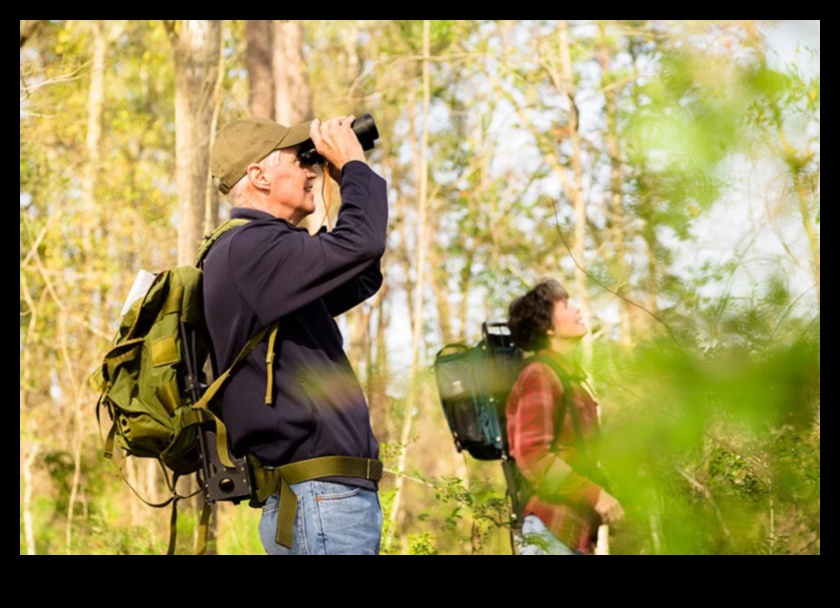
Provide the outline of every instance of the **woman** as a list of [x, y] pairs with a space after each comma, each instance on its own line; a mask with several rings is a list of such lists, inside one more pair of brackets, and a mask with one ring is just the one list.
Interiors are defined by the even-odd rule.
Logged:
[[519, 554], [590, 554], [593, 550], [599, 524], [615, 524], [625, 516], [622, 505], [598, 483], [598, 445], [599, 425], [597, 404], [585, 386], [585, 375], [573, 362], [573, 356], [581, 340], [588, 331], [578, 308], [569, 303], [569, 295], [557, 281], [549, 279], [542, 282], [510, 304], [508, 323], [513, 341], [523, 350], [538, 355], [522, 368], [507, 400], [506, 411], [510, 453], [516, 464], [521, 482], [520, 500], [525, 501], [522, 528], [517, 538]]

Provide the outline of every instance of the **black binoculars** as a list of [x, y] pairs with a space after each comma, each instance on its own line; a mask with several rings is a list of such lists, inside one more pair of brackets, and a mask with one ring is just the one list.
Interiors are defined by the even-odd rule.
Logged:
[[[379, 137], [378, 130], [371, 115], [367, 113], [355, 119], [350, 125], [362, 147], [366, 151], [374, 148], [374, 143]], [[325, 159], [317, 151], [311, 139], [300, 144], [298, 152], [298, 158], [302, 164], [314, 165], [323, 163]]]

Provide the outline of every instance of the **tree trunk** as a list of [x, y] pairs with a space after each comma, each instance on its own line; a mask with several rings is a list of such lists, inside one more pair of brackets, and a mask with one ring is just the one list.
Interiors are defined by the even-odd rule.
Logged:
[[426, 215], [428, 180], [427, 155], [429, 128], [430, 84], [429, 62], [430, 54], [430, 22], [424, 19], [423, 26], [423, 93], [422, 136], [419, 151], [418, 220], [416, 279], [416, 297], [414, 309], [412, 341], [412, 359], [408, 405], [401, 435], [401, 444], [403, 448], [397, 469], [400, 474], [396, 483], [396, 490], [391, 515], [391, 522], [386, 547], [391, 547], [400, 512], [404, 481], [402, 474], [407, 457], [407, 445], [411, 431], [413, 410], [419, 407], [419, 369], [423, 338], [422, 334], [423, 320], [423, 292], [425, 287], [426, 227]]
[[[210, 217], [218, 217], [217, 198], [209, 195], [209, 152], [213, 133], [221, 65], [221, 20], [182, 20], [177, 34], [174, 27], [170, 27], [174, 53], [175, 72], [176, 170], [178, 205], [178, 264], [192, 266]], [[197, 493], [196, 509], [201, 510], [201, 493]]]
[[796, 183], [796, 188], [802, 222], [805, 230], [811, 252], [811, 268], [815, 286], [817, 308], [820, 309], [821, 302], [820, 297], [820, 249], [819, 238], [814, 227], [811, 217], [811, 212], [807, 203], [811, 200], [812, 192], [805, 187], [801, 178], [798, 175], [795, 179]]
[[[372, 348], [368, 351], [367, 376], [367, 390], [371, 419], [371, 424], [375, 435], [380, 443], [389, 442], [390, 436], [387, 425], [387, 409], [388, 403], [387, 392], [389, 373], [387, 346], [386, 339], [389, 323], [388, 309], [386, 305], [388, 298], [388, 285], [385, 281], [374, 304], [376, 329], [369, 341]], [[383, 275], [387, 276], [386, 268], [383, 266]]]
[[272, 47], [273, 25], [271, 20], [246, 20], [245, 25], [246, 51], [246, 61], [249, 83], [249, 111], [252, 116], [274, 119], [275, 91], [272, 64]]
[[303, 53], [303, 25], [301, 21], [293, 20], [275, 20], [273, 32], [273, 67], [275, 94], [275, 115], [278, 122], [288, 126], [313, 118], [312, 101], [307, 69]]
[[31, 507], [32, 503], [33, 485], [32, 466], [36, 458], [40, 445], [38, 442], [34, 442], [27, 452], [22, 465], [23, 481], [24, 488], [23, 489], [22, 505], [25, 538], [28, 555], [34, 555], [37, 553], [35, 544], [32, 511]]
[[[88, 114], [86, 143], [87, 165], [84, 170], [82, 180], [83, 217], [82, 218], [82, 245], [84, 252], [85, 265], [89, 267], [93, 264], [95, 246], [93, 242], [95, 229], [98, 223], [95, 193], [98, 180], [98, 171], [101, 160], [101, 146], [105, 83], [105, 62], [108, 48], [104, 22], [100, 20], [91, 21], [92, 37], [91, 85], [88, 94]], [[67, 333], [64, 323], [64, 316], [61, 314], [59, 324], [61, 351], [67, 370], [68, 382], [73, 388], [74, 416], [72, 447], [74, 467], [68, 502], [67, 523], [65, 533], [65, 554], [72, 554], [73, 517], [81, 478], [81, 454], [86, 432], [87, 415], [84, 411], [84, 400], [78, 389], [80, 382], [76, 377], [75, 366], [72, 362], [75, 358], [70, 352]]]
[[[454, 341], [454, 336], [452, 326], [451, 296], [448, 283], [448, 274], [445, 262], [447, 255], [445, 251], [440, 251], [441, 247], [437, 243], [429, 248], [429, 264], [433, 275], [431, 283], [434, 295], [441, 338], [443, 345]], [[435, 234], [440, 232], [441, 205], [438, 201], [432, 214], [430, 233]]]
[[[308, 71], [303, 52], [303, 22], [296, 20], [273, 20], [273, 48], [272, 59], [275, 95], [274, 106], [276, 119], [279, 123], [290, 126], [313, 118], [312, 95], [309, 85]], [[313, 234], [326, 222], [328, 211], [332, 216], [338, 210], [333, 208], [332, 201], [335, 188], [330, 188], [330, 194], [325, 194], [325, 180], [329, 179], [326, 172], [316, 180], [315, 212], [305, 219], [306, 227]], [[325, 197], [329, 197], [330, 210], [325, 203]]]
[[45, 20], [21, 20], [20, 27], [20, 48], [22, 48], [26, 42], [43, 24]]
[[618, 134], [618, 89], [614, 86], [607, 86], [611, 71], [612, 50], [609, 46], [609, 37], [602, 22], [599, 26], [600, 42], [598, 49], [598, 61], [602, 70], [602, 78], [605, 101], [604, 110], [606, 122], [605, 139], [610, 167], [610, 186], [608, 212], [609, 237], [612, 244], [613, 254], [611, 264], [616, 292], [620, 297], [618, 302], [619, 312], [620, 342], [623, 347], [628, 348], [632, 345], [631, 311], [627, 298], [630, 278], [628, 269], [623, 198], [623, 171]]
[[[572, 248], [573, 255], [576, 261], [574, 276], [575, 289], [573, 294], [579, 303], [583, 320], [589, 327], [591, 317], [587, 295], [587, 277], [582, 267], [586, 264], [584, 256], [585, 247], [586, 207], [583, 188], [583, 167], [578, 108], [575, 99], [576, 92], [571, 60], [568, 33], [568, 23], [562, 19], [559, 23], [559, 48], [563, 92], [569, 103], [569, 137], [572, 147], [570, 162], [573, 174], [573, 186], [567, 193], [573, 205], [575, 221]], [[591, 341], [587, 339], [583, 344], [585, 361], [591, 360]]]
[[176, 173], [178, 204], [178, 263], [184, 265], [193, 264], [203, 235], [209, 162], [209, 150], [217, 80], [220, 76], [221, 20], [183, 20], [177, 33], [171, 28], [175, 67]]

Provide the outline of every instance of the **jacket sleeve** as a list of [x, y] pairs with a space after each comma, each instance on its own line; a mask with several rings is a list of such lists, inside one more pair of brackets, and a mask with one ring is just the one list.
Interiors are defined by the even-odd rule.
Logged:
[[376, 259], [366, 269], [325, 296], [324, 300], [330, 313], [333, 317], [343, 314], [375, 294], [382, 285], [383, 278], [380, 261]]
[[[513, 443], [516, 447], [515, 460], [520, 472], [543, 500], [553, 503], [582, 504], [594, 507], [600, 494], [600, 487], [574, 469], [576, 450], [572, 443], [555, 442], [555, 426], [562, 435], [566, 425], [570, 425], [571, 412], [566, 412], [562, 427], [555, 424], [555, 410], [562, 397], [563, 386], [558, 380], [555, 385], [551, 379], [551, 373], [542, 363], [536, 363], [525, 368], [519, 378], [519, 398], [515, 410], [508, 415], [513, 417], [511, 427], [516, 435]], [[544, 368], [546, 372], [540, 373], [539, 368]]]
[[343, 168], [340, 187], [342, 202], [334, 229], [313, 236], [304, 230], [295, 229], [284, 223], [280, 229], [270, 230], [254, 225], [246, 225], [234, 235], [230, 250], [230, 264], [239, 289], [262, 323], [267, 324], [314, 301], [337, 292], [331, 302], [335, 310], [343, 311], [362, 301], [369, 290], [373, 294], [381, 282], [378, 260], [384, 254], [388, 213], [386, 183], [364, 163], [352, 161]]

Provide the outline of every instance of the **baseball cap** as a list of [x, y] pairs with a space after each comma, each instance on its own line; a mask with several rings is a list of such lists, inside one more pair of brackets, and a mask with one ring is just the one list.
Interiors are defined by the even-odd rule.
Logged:
[[310, 139], [309, 131], [312, 120], [288, 127], [266, 118], [248, 117], [230, 123], [222, 129], [212, 147], [210, 157], [211, 175], [217, 179], [220, 191], [225, 195], [245, 175], [248, 165], [260, 161], [274, 150], [291, 147], [302, 143]]

